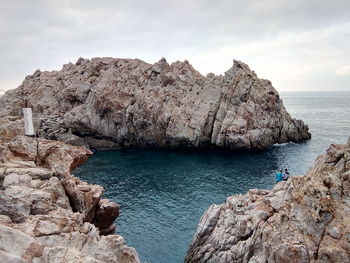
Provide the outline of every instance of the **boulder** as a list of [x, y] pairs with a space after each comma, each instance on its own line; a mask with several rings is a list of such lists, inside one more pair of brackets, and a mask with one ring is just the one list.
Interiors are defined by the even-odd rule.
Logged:
[[[17, 136], [7, 144], [7, 148], [4, 149], [2, 153], [3, 162], [2, 167], [11, 168], [15, 165], [12, 164], [19, 161], [32, 164], [32, 168], [37, 166], [47, 168], [55, 174], [59, 176], [64, 176], [69, 174], [74, 169], [86, 161], [88, 157], [92, 154], [92, 152], [81, 146], [76, 147], [56, 141], [50, 140], [43, 140], [41, 139], [23, 136]], [[22, 169], [28, 166], [19, 163], [20, 169]]]
[[84, 214], [85, 218], [85, 221], [92, 222], [95, 216], [98, 206], [100, 200], [103, 192], [103, 188], [98, 185], [91, 185], [84, 182], [73, 176], [69, 177], [70, 178], [65, 178], [62, 182], [66, 193], [72, 207], [73, 211], [77, 211]]
[[115, 219], [119, 216], [119, 209], [120, 209], [118, 204], [107, 199], [101, 199], [99, 202], [93, 222], [100, 230], [101, 235], [102, 234], [110, 234], [115, 232], [115, 227], [114, 223]]
[[44, 246], [38, 242], [32, 237], [20, 231], [14, 229], [10, 227], [6, 226], [0, 224], [0, 253], [0, 262], [12, 262], [11, 260], [15, 260], [13, 262], [32, 262], [33, 258], [42, 256]]

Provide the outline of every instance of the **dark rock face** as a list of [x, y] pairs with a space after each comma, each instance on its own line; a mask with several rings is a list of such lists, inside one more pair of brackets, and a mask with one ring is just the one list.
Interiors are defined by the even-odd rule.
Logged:
[[80, 58], [76, 64], [65, 64], [61, 71], [45, 72], [36, 71], [32, 76], [27, 76], [20, 87], [7, 93], [0, 98], [0, 117], [9, 116], [21, 116], [21, 107], [32, 107], [37, 121], [38, 134], [43, 137], [96, 148], [143, 147], [218, 147], [234, 149], [263, 149], [273, 144], [289, 141], [302, 141], [310, 138], [308, 128], [302, 121], [293, 119], [285, 109], [279, 95], [268, 80], [260, 79], [242, 62], [234, 61], [234, 65], [222, 77], [209, 74], [205, 77], [198, 72], [186, 61], [169, 64], [163, 59], [152, 65], [136, 59], [95, 58], [90, 60]]
[[101, 199], [98, 205], [98, 209], [97, 210], [93, 221], [94, 225], [98, 227], [100, 229], [100, 233], [105, 234], [110, 234], [115, 232], [115, 227], [114, 223], [115, 219], [119, 216], [119, 205], [106, 199]]
[[188, 251], [185, 262], [210, 262], [221, 263], [238, 262], [271, 263], [332, 262], [336, 263], [350, 262], [350, 139], [346, 145], [331, 145], [325, 154], [317, 158], [315, 165], [305, 176], [298, 176], [292, 177], [285, 182], [280, 182], [270, 191], [253, 189], [244, 195], [229, 196], [224, 204], [210, 206], [201, 219]]

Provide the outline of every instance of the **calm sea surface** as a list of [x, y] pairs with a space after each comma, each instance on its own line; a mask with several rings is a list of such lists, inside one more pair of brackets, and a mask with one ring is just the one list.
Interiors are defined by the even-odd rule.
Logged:
[[281, 96], [287, 109], [293, 117], [304, 120], [309, 126], [312, 134], [312, 140], [297, 144], [291, 143], [274, 146], [263, 152], [253, 153], [234, 153], [219, 151], [151, 150], [134, 149], [130, 150], [97, 152], [81, 167], [75, 170], [75, 175], [88, 182], [102, 185], [106, 189], [105, 196], [121, 204], [121, 214], [117, 221], [117, 232], [125, 238], [128, 245], [136, 248], [138, 252], [142, 262], [157, 263], [174, 263], [183, 262], [187, 249], [200, 218], [209, 205], [214, 203], [219, 204], [224, 202], [226, 197], [233, 194], [244, 193], [251, 188], [271, 189], [274, 183], [274, 172], [279, 168], [289, 168], [292, 174], [304, 174], [310, 167], [318, 155], [323, 154], [331, 143], [345, 143], [350, 133], [350, 93], [282, 93]]

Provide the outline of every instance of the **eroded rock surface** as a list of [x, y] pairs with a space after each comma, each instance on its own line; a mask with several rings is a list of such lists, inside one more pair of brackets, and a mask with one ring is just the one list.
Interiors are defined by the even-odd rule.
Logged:
[[241, 262], [268, 263], [337, 262], [350, 262], [350, 137], [347, 145], [331, 145], [325, 154], [317, 158], [315, 165], [305, 176], [296, 176], [291, 178], [286, 182], [280, 182], [271, 191], [259, 190], [250, 190], [246, 195], [236, 195], [228, 197], [225, 204], [219, 205], [212, 205], [202, 217], [189, 249], [185, 262], [213, 262], [218, 263]]
[[0, 117], [10, 117], [16, 122], [16, 116], [21, 116], [21, 110], [24, 106], [33, 108], [39, 136], [66, 142], [76, 145], [90, 146], [94, 148], [145, 147], [218, 147], [234, 149], [261, 149], [276, 143], [309, 139], [308, 127], [301, 121], [293, 119], [285, 109], [279, 95], [268, 80], [261, 79], [242, 62], [235, 61], [232, 67], [223, 75], [208, 74], [205, 78], [187, 62], [175, 62], [169, 65], [164, 58], [152, 65], [136, 59], [94, 58], [90, 60], [81, 58], [74, 64], [65, 64], [61, 71], [46, 72], [36, 71], [33, 75], [27, 76], [20, 87], [7, 93], [0, 98], [1, 111]]
[[0, 156], [0, 262], [37, 263], [52, 263], [73, 262], [80, 263], [91, 262], [138, 263], [139, 259], [135, 249], [126, 246], [124, 239], [115, 233], [114, 221], [119, 214], [119, 206], [115, 203], [101, 198], [103, 191], [101, 186], [88, 184], [71, 175], [72, 170], [84, 162], [92, 153], [84, 147], [73, 146], [60, 142], [38, 138], [18, 136], [10, 140], [10, 136], [2, 139], [11, 141], [4, 144]]

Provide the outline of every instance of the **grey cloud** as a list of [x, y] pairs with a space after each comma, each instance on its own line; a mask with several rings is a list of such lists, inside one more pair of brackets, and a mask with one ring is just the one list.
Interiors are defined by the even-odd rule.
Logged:
[[[42, 0], [32, 1], [0, 1], [0, 32], [2, 40], [0, 44], [0, 89], [2, 80], [11, 79], [22, 79], [37, 68], [49, 69], [58, 68], [69, 60], [74, 60], [81, 56], [101, 56], [136, 57], [153, 62], [163, 56], [173, 59], [191, 57], [227, 46], [269, 39], [284, 33], [312, 30], [350, 21], [350, 1], [338, 0], [329, 1], [319, 0], [302, 0], [286, 1], [278, 0], [232, 1], [227, 0], [219, 1], [200, 0], [176, 1], [155, 0], [143, 1], [119, 1], [109, 0], [101, 1], [85, 0], [69, 1], [65, 0], [47, 1]], [[333, 39], [324, 45], [330, 48], [335, 44]], [[350, 40], [350, 36], [344, 37], [340, 41]]]

